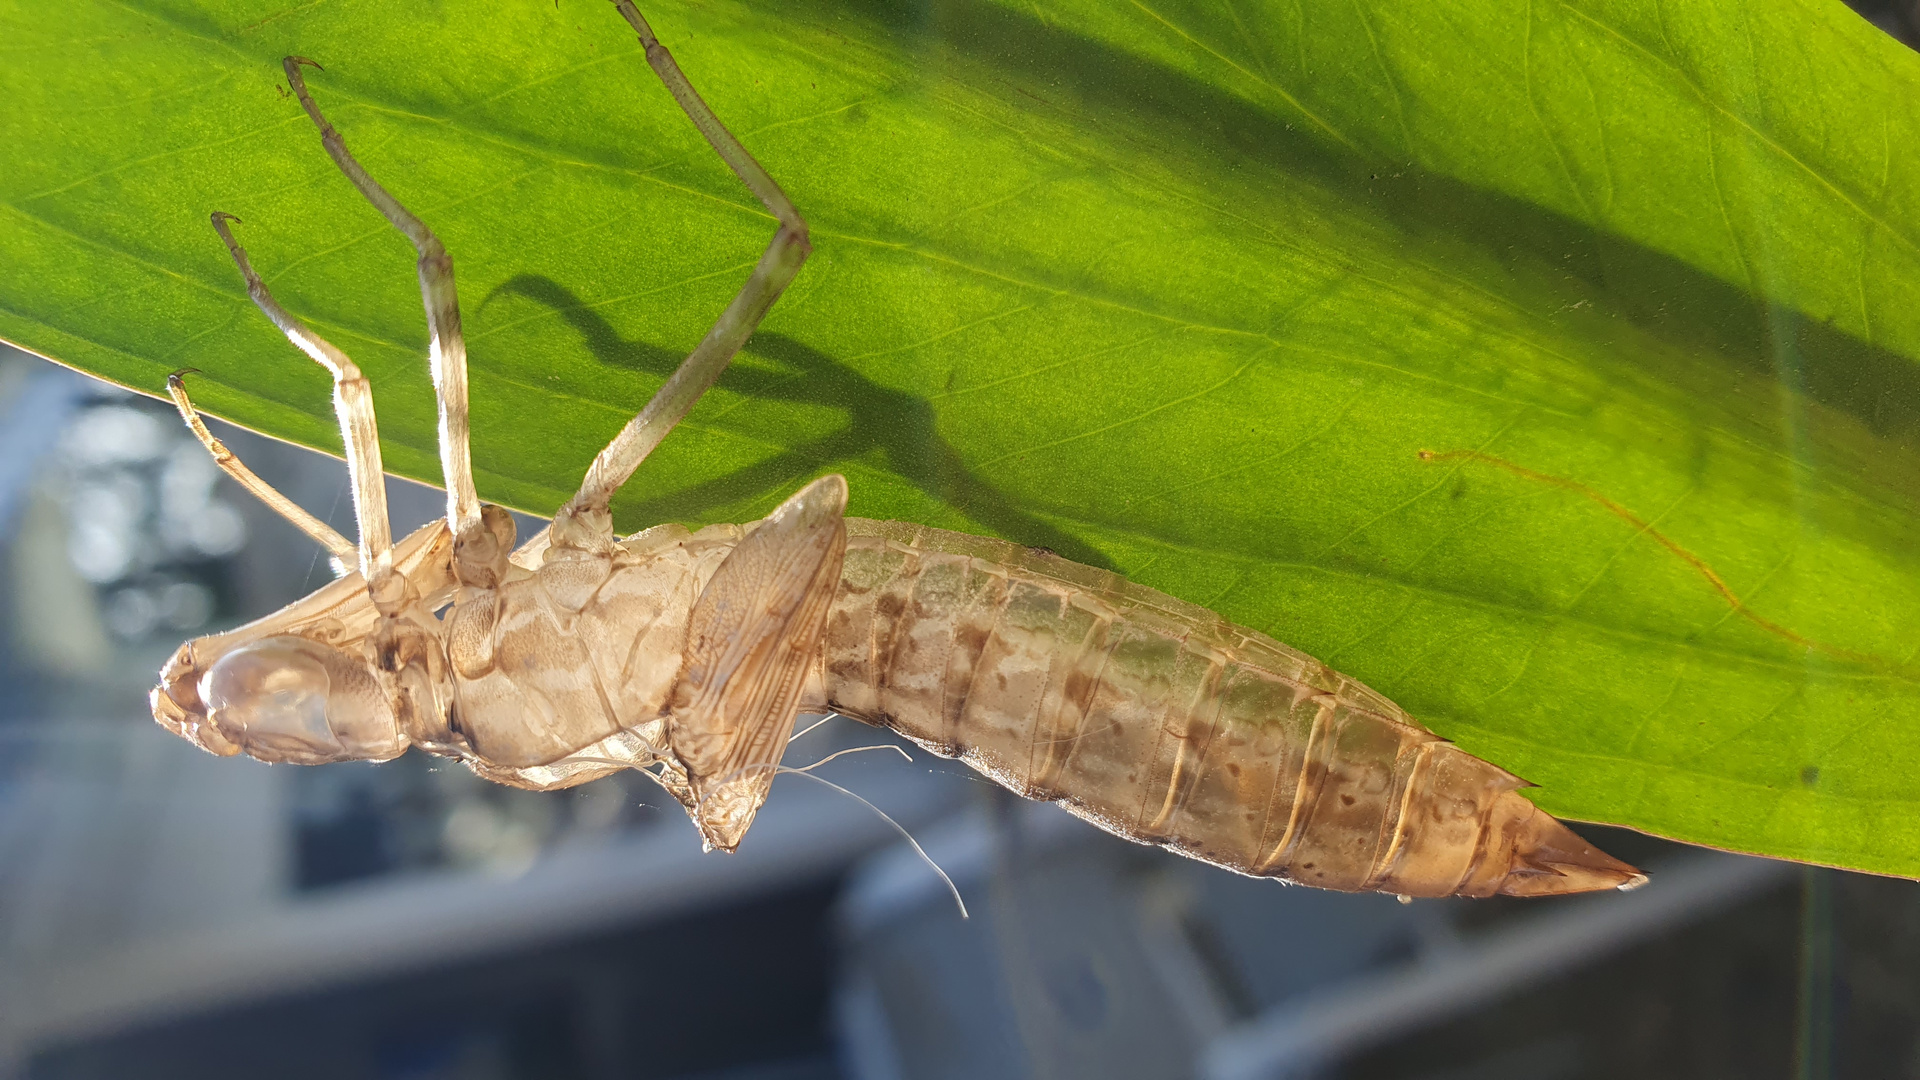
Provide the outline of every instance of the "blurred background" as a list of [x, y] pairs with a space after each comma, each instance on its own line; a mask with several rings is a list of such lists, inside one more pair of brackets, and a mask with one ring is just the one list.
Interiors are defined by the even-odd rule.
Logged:
[[[300, 768], [212, 758], [154, 725], [144, 697], [180, 641], [263, 616], [333, 578], [325, 553], [226, 480], [165, 404], [120, 391], [0, 345], [0, 754], [0, 1080], [303, 1078], [390, 1080], [897, 1080], [1193, 1078], [1197, 1080], [1569, 1080], [1608, 1077], [1920, 1079], [1920, 884], [1694, 849], [1618, 830], [1581, 827], [1589, 838], [1654, 875], [1639, 892], [1555, 901], [1415, 901], [1284, 888], [1115, 840], [1054, 808], [1025, 803], [960, 768], [911, 748], [846, 755], [818, 771], [910, 829], [959, 889], [973, 917], [963, 920], [946, 885], [875, 809], [826, 786], [784, 776], [738, 855], [705, 855], [680, 808], [637, 774], [543, 795], [502, 788], [418, 753], [384, 764]], [[268, 481], [351, 537], [355, 532], [342, 462], [212, 422], [216, 434]], [[840, 750], [898, 741], [839, 718], [795, 741], [787, 763], [801, 766]], [[440, 514], [440, 492], [389, 479], [396, 536]], [[1853, 7], [1907, 44], [1920, 44], [1920, 2], [1856, 0]]]
[[[931, 1080], [950, 1078], [1502, 1078], [1669, 1077], [1920, 1078], [1920, 885], [1688, 848], [1621, 831], [1587, 828], [1589, 837], [1654, 874], [1642, 891], [1559, 901], [1418, 901], [1283, 888], [1115, 840], [1049, 806], [1032, 805], [921, 751], [850, 754], [820, 771], [897, 818], [954, 879], [973, 916], [963, 921], [946, 886], [878, 814], [829, 787], [785, 776], [738, 855], [705, 855], [680, 808], [636, 775], [545, 796], [496, 786], [417, 753], [383, 765], [279, 766], [210, 757], [152, 724], [144, 696], [180, 640], [266, 614], [333, 578], [325, 554], [222, 477], [167, 406], [0, 347], [0, 806], [0, 1078], [176, 1078]], [[216, 424], [216, 433], [265, 478], [349, 535], [355, 534], [342, 462]], [[840, 718], [795, 741], [790, 765], [891, 737]], [[439, 491], [389, 481], [397, 534], [441, 512]]]

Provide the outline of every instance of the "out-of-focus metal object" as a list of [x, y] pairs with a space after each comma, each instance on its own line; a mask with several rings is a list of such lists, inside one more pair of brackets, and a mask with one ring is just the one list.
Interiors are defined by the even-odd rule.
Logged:
[[1297, 1080], [1345, 1075], [1342, 1064], [1369, 1050], [1425, 1031], [1788, 884], [1803, 868], [1783, 862], [1661, 845], [1653, 885], [1633, 892], [1595, 894], [1547, 907], [1495, 911], [1456, 898], [1397, 905], [1383, 897], [1340, 897], [1313, 890], [1275, 889], [1182, 862], [1153, 859], [1055, 816], [1002, 805], [999, 812], [956, 819], [923, 835], [924, 844], [968, 896], [974, 919], [961, 923], [909, 854], [898, 849], [874, 856], [852, 878], [838, 914], [844, 958], [835, 1008], [837, 1031], [853, 1080], [962, 1080], [980, 1075], [1020, 1080]]

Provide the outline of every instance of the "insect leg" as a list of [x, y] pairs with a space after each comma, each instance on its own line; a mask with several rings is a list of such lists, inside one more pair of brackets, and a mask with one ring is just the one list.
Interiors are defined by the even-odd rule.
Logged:
[[563, 517], [603, 514], [614, 493], [717, 378], [799, 270], [810, 250], [807, 226], [785, 193], [719, 120], [700, 97], [630, 0], [614, 0], [616, 7], [637, 32], [651, 66], [711, 146], [779, 222], [779, 228], [745, 286], [700, 343], [637, 417], [628, 423], [591, 463], [580, 490], [560, 512]]
[[302, 65], [321, 66], [304, 57], [286, 57], [282, 63], [290, 86], [321, 133], [324, 148], [351, 183], [412, 243], [418, 254], [418, 274], [429, 328], [431, 370], [438, 406], [438, 433], [444, 480], [448, 495], [447, 518], [450, 530], [458, 541], [480, 526], [480, 503], [471, 473], [467, 367], [452, 261], [443, 244], [427, 226], [375, 181], [348, 151], [339, 133], [322, 115], [304, 83]]
[[359, 530], [358, 567], [369, 587], [376, 589], [391, 575], [391, 529], [388, 517], [378, 436], [370, 383], [345, 353], [323, 339], [277, 303], [233, 237], [228, 222], [238, 220], [228, 213], [214, 212], [211, 221], [246, 280], [251, 299], [295, 345], [333, 375], [335, 409], [341, 428]]
[[357, 558], [355, 545], [329, 526], [313, 516], [259, 477], [208, 430], [191, 401], [184, 386], [185, 371], [170, 374], [167, 381], [169, 394], [189, 429], [212, 456], [217, 466], [283, 518], [321, 545], [343, 566], [352, 565]]

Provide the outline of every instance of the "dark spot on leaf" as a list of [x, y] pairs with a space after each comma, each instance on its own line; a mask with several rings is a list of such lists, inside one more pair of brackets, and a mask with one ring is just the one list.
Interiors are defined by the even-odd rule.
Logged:
[[1344, 806], [1353, 806], [1357, 799], [1352, 795], [1343, 793], [1340, 797], [1341, 801]]
[[1801, 770], [1800, 779], [1803, 785], [1809, 788], [1815, 787], [1819, 781], [1820, 770], [1817, 766], [1807, 765]]

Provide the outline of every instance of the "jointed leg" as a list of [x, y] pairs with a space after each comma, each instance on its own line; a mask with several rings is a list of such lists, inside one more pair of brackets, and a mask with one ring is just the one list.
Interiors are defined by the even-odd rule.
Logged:
[[700, 98], [631, 0], [614, 0], [615, 6], [637, 32], [651, 66], [712, 147], [781, 224], [749, 280], [710, 331], [657, 394], [593, 461], [579, 491], [555, 518], [556, 538], [564, 523], [576, 519], [595, 520], [604, 514], [613, 494], [719, 376], [799, 270], [810, 250], [806, 224], [786, 195]]
[[246, 280], [250, 297], [294, 344], [333, 375], [335, 409], [341, 428], [359, 529], [358, 568], [370, 588], [379, 586], [391, 571], [391, 534], [386, 504], [382, 464], [370, 383], [345, 354], [316, 334], [277, 303], [232, 235], [228, 223], [237, 218], [215, 211], [211, 220]]
[[650, 65], [709, 143], [741, 180], [781, 223], [798, 234], [804, 246], [806, 224], [782, 189], [728, 130], [694, 89], [668, 51], [657, 39], [647, 22], [630, 0], [612, 0], [620, 13], [636, 31]]
[[447, 520], [456, 539], [480, 527], [480, 505], [471, 470], [466, 357], [451, 259], [445, 248], [428, 226], [404, 207], [363, 169], [346, 148], [341, 136], [322, 115], [304, 83], [301, 65], [321, 66], [303, 57], [286, 57], [282, 65], [292, 89], [320, 131], [325, 149], [348, 179], [396, 228], [406, 235], [418, 252], [418, 274], [429, 328], [431, 369], [438, 404], [439, 442], [445, 484], [448, 495]]
[[343, 566], [353, 565], [358, 560], [355, 546], [325, 523], [314, 517], [260, 478], [207, 429], [186, 393], [183, 378], [187, 370], [168, 375], [168, 391], [181, 416], [194, 435], [209, 452], [219, 467], [283, 518], [321, 545]]

